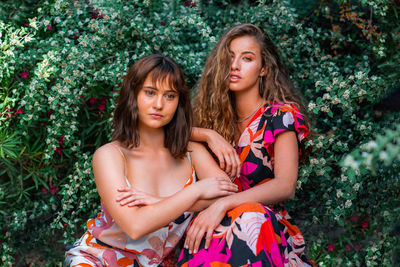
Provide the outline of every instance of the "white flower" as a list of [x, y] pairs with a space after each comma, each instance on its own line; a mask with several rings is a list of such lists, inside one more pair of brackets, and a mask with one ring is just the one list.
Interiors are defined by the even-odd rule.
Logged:
[[308, 110], [311, 111], [316, 107], [316, 104], [312, 102], [310, 102], [308, 106]]
[[341, 83], [340, 81], [339, 87], [342, 88], [346, 87], [346, 82], [342, 81]]
[[336, 194], [337, 198], [339, 198], [343, 196], [343, 191], [342, 193], [341, 189], [338, 189]]
[[343, 97], [346, 99], [348, 99], [350, 94], [350, 91], [349, 90], [345, 90], [344, 94], [343, 92]]
[[330, 94], [326, 93], [323, 95], [323, 100], [330, 100], [331, 98]]
[[353, 189], [356, 191], [358, 191], [360, 187], [360, 183], [356, 183], [355, 185], [354, 183]]

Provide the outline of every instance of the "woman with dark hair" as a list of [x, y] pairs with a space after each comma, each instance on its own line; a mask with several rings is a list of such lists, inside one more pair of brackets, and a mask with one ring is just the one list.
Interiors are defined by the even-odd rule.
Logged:
[[[98, 148], [94, 154], [92, 163], [94, 176], [98, 192], [101, 198], [101, 212], [87, 222], [87, 231], [66, 253], [66, 266], [151, 266], [168, 265], [165, 259], [181, 238], [193, 215], [192, 211], [200, 210], [219, 197], [233, 194], [237, 189], [224, 172], [220, 170], [206, 149], [199, 144], [189, 143], [189, 138], [191, 131], [192, 116], [188, 91], [182, 70], [172, 59], [162, 55], [150, 55], [138, 60], [129, 70], [123, 82], [114, 116], [112, 142]], [[131, 185], [137, 195], [145, 192], [147, 198], [143, 203], [135, 202], [133, 208], [123, 204], [130, 201], [125, 189]]]
[[[179, 256], [178, 266], [310, 266], [310, 262], [304, 254], [305, 244], [302, 234], [294, 224], [283, 205], [283, 201], [294, 198], [298, 173], [298, 165], [301, 141], [307, 136], [309, 124], [299, 97], [295, 90], [271, 40], [260, 28], [250, 24], [241, 24], [230, 29], [221, 37], [209, 56], [204, 69], [194, 101], [195, 125], [199, 127], [193, 131], [192, 139], [207, 142], [218, 158], [235, 165], [235, 159], [226, 148], [230, 144], [235, 148], [240, 160], [240, 175], [235, 181], [240, 187], [238, 193], [218, 199], [195, 218], [188, 231], [184, 248]], [[235, 180], [237, 171], [230, 166], [227, 174]]]

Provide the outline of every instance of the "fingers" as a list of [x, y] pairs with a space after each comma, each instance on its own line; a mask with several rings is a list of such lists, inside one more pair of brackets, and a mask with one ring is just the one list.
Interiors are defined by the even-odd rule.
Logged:
[[228, 176], [230, 176], [232, 171], [232, 162], [230, 154], [226, 153], [225, 153], [224, 157], [226, 162], [225, 171], [226, 172]]
[[116, 201], [118, 202], [123, 200], [135, 194], [133, 193], [135, 192], [128, 191], [130, 192], [126, 192], [118, 194], [117, 198], [116, 196]]
[[206, 234], [205, 249], [208, 249], [212, 239], [213, 234], [213, 230], [211, 230], [209, 229]]

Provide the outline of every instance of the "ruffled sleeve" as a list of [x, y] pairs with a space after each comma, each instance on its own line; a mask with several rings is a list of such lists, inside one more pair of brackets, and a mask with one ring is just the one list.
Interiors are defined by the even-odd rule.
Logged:
[[309, 131], [305, 124], [302, 116], [299, 111], [294, 105], [290, 104], [281, 104], [279, 105], [274, 105], [267, 109], [264, 115], [268, 117], [264, 134], [264, 141], [266, 144], [273, 144], [278, 134], [285, 131], [294, 131], [296, 134], [299, 143], [308, 135]]

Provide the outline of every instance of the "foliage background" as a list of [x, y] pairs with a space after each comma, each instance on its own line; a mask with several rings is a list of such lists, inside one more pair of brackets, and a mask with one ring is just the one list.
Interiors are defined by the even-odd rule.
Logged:
[[265, 29], [279, 48], [282, 58], [291, 71], [293, 81], [303, 94], [313, 120], [316, 136], [306, 144], [314, 153], [301, 165], [296, 199], [288, 203], [289, 211], [298, 223], [306, 238], [308, 255], [321, 266], [347, 265], [351, 266], [398, 265], [400, 261], [399, 234], [400, 230], [399, 201], [400, 118], [398, 109], [387, 110], [387, 95], [399, 85], [400, 41], [398, 17], [400, 0], [351, 1], [347, 0], [237, 1], [213, 0], [205, 1], [46, 0], [19, 0], [0, 2], [0, 230], [0, 262], [1, 266], [18, 265], [46, 266], [62, 265], [64, 248], [83, 233], [86, 219], [99, 211], [99, 201], [91, 171], [91, 155], [96, 148], [110, 140], [110, 123], [119, 84], [128, 67], [141, 56], [152, 53], [164, 53], [171, 56], [183, 67], [193, 93], [208, 53], [223, 31], [238, 23], [251, 22]]

